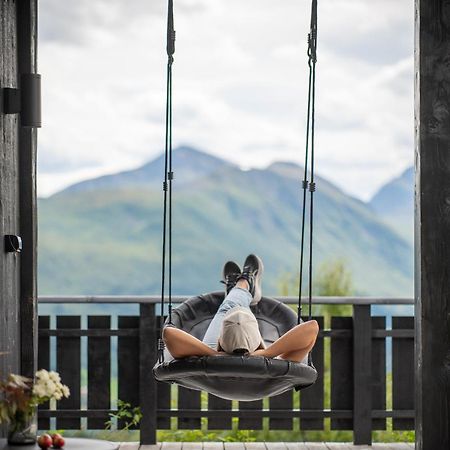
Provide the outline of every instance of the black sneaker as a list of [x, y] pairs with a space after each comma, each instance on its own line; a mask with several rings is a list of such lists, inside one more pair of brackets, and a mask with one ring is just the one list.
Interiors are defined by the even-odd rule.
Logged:
[[253, 297], [251, 305], [257, 304], [260, 300], [262, 296], [261, 284], [261, 280], [264, 269], [263, 263], [261, 259], [257, 256], [251, 253], [246, 259], [244, 263], [244, 267], [241, 275], [238, 279], [244, 279], [248, 282], [249, 286], [249, 291]]
[[233, 261], [229, 261], [225, 263], [223, 268], [222, 275], [223, 279], [221, 283], [225, 284], [225, 291], [226, 295], [234, 288], [237, 282], [241, 275], [241, 270], [238, 264]]

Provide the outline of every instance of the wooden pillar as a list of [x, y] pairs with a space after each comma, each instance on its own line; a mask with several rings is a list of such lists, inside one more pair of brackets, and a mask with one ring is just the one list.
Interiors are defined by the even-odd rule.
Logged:
[[416, 37], [415, 56], [415, 127], [416, 137], [415, 154], [416, 176], [415, 203], [415, 292], [416, 394], [415, 398], [416, 422], [416, 450], [450, 449], [450, 4], [449, 0], [415, 0]]
[[3, 88], [17, 88], [17, 41], [16, 2], [5, 0], [0, 0], [0, 52], [1, 56], [0, 73], [0, 216], [0, 380], [12, 372], [16, 373], [20, 372], [20, 346], [19, 305], [20, 292], [19, 287], [20, 261], [20, 254], [15, 252], [6, 252], [4, 245], [5, 235], [20, 235], [19, 212], [18, 163], [18, 114], [6, 114], [4, 110], [4, 93]]
[[[37, 227], [36, 168], [37, 129], [19, 126], [19, 201], [20, 231], [23, 242], [23, 249], [21, 253], [20, 280], [20, 312], [21, 334], [21, 374], [32, 377], [36, 371], [37, 359]], [[32, 74], [37, 72], [37, 0], [20, 0], [17, 4], [17, 34], [18, 56], [18, 79], [23, 74]]]

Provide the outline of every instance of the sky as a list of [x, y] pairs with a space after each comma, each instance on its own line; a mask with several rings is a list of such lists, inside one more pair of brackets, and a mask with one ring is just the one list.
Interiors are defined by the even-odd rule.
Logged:
[[[77, 181], [137, 167], [156, 157], [163, 151], [166, 68], [167, 57], [165, 52], [166, 0], [39, 0], [39, 71], [43, 79], [43, 127], [38, 132], [38, 196], [47, 196]], [[306, 37], [309, 30], [310, 1], [300, 0], [175, 0], [176, 51], [173, 69], [173, 145], [189, 145], [235, 163], [244, 169], [265, 167], [275, 161], [291, 161], [301, 164], [303, 160], [307, 98], [307, 75]], [[316, 171], [348, 193], [368, 201], [379, 187], [413, 164], [414, 133], [413, 104], [414, 1], [408, 0], [319, 0], [316, 105]]]

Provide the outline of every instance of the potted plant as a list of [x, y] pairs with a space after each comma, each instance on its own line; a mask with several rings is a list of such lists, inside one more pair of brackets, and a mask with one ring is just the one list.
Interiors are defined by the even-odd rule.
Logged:
[[61, 378], [57, 372], [44, 370], [38, 370], [35, 375], [35, 382], [29, 378], [14, 374], [10, 374], [7, 380], [0, 382], [0, 423], [6, 423], [8, 426], [8, 444], [35, 444], [37, 435], [36, 408], [39, 404], [44, 403], [50, 400], [60, 400], [64, 397], [69, 397], [70, 393], [69, 388], [61, 383]]

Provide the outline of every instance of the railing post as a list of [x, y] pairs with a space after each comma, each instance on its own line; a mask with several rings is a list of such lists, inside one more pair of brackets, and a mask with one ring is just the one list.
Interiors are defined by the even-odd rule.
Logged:
[[139, 401], [142, 414], [143, 414], [140, 425], [140, 443], [144, 445], [149, 445], [156, 444], [156, 430], [157, 426], [156, 407], [156, 384], [152, 372], [153, 366], [156, 360], [156, 328], [155, 305], [147, 303], [140, 303], [140, 325], [139, 330], [140, 339], [139, 344], [140, 348], [139, 357], [140, 364], [139, 389]]
[[370, 305], [354, 305], [353, 308], [353, 411], [353, 422], [354, 444], [359, 445], [365, 444], [371, 445], [372, 439], [372, 406], [371, 371], [372, 350], [371, 346], [372, 338], [372, 332], [370, 310]]

